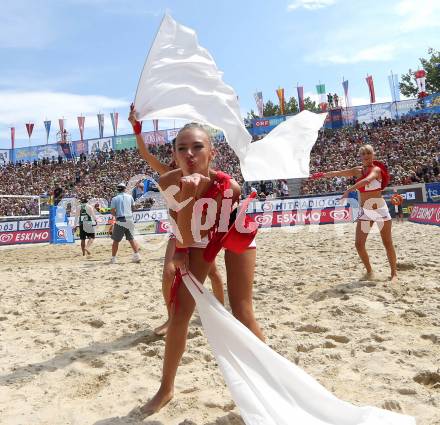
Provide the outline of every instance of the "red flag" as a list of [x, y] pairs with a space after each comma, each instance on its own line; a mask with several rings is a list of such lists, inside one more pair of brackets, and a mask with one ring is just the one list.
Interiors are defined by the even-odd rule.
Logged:
[[62, 134], [64, 130], [64, 121], [66, 120], [62, 119], [59, 119], [59, 123], [60, 131]]
[[159, 129], [159, 121], [160, 120], [156, 119], [151, 120], [153, 121], [153, 128], [156, 133]]
[[33, 131], [34, 125], [33, 123], [26, 123], [26, 127], [28, 134], [30, 140]]
[[11, 149], [14, 150], [15, 148], [15, 127], [11, 127]]
[[375, 95], [374, 85], [372, 76], [367, 76], [366, 79], [367, 84], [369, 89], [370, 97], [370, 103], [374, 103], [376, 102]]
[[282, 88], [280, 88], [276, 90], [277, 95], [279, 100], [281, 116], [285, 114], [285, 106], [284, 93], [284, 89]]
[[77, 117], [80, 134], [80, 138], [82, 142], [83, 139], [84, 127], [85, 120], [85, 117], [81, 116], [79, 116]]

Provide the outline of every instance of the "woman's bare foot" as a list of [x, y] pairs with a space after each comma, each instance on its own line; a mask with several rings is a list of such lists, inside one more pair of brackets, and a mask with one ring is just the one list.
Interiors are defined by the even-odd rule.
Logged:
[[173, 397], [173, 391], [165, 391], [160, 388], [156, 395], [144, 405], [140, 407], [140, 412], [143, 417], [148, 417], [162, 409], [165, 405], [169, 403]]
[[158, 336], [165, 336], [167, 333], [169, 325], [169, 318], [164, 324], [160, 326], [155, 329], [154, 328], [154, 333]]
[[91, 252], [86, 248], [85, 250], [85, 254], [89, 257], [91, 256]]
[[366, 272], [360, 279], [360, 281], [374, 281], [375, 279], [375, 275], [373, 271], [369, 272]]
[[397, 284], [398, 282], [398, 278], [396, 274], [395, 274], [391, 276], [390, 279], [389, 278], [391, 284]]

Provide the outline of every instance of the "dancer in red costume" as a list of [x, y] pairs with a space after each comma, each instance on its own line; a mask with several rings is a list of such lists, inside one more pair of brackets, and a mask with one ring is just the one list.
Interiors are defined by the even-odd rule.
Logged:
[[[158, 336], [163, 336], [167, 333], [170, 317], [170, 293], [176, 270], [175, 266], [173, 262], [173, 257], [175, 252], [176, 240], [173, 234], [168, 240], [166, 249], [162, 275], [162, 291], [165, 303], [167, 307], [168, 315], [166, 322], [155, 329], [154, 331]], [[176, 168], [174, 162], [169, 165], [164, 164], [157, 159], [149, 150], [147, 145], [145, 144], [141, 133], [142, 129], [141, 123], [136, 118], [136, 112], [133, 103], [130, 108], [130, 113], [128, 119], [133, 127], [140, 156], [150, 165], [150, 167], [160, 175], [162, 175]], [[224, 305], [224, 291], [222, 278], [220, 273], [214, 261], [209, 270], [208, 275], [211, 281], [212, 289], [214, 294], [219, 301]]]
[[[227, 273], [227, 285], [229, 301], [233, 315], [262, 340], [263, 334], [254, 316], [252, 301], [252, 292], [256, 255], [254, 238], [256, 233], [241, 233], [235, 229], [235, 223], [224, 223], [224, 211], [228, 210], [227, 219], [233, 216], [230, 206], [238, 203], [240, 196], [240, 185], [227, 175], [209, 168], [214, 155], [210, 133], [200, 124], [188, 124], [180, 130], [174, 145], [174, 156], [178, 168], [161, 176], [159, 183], [166, 196], [173, 187], [179, 190], [169, 202], [170, 214], [176, 225], [177, 245], [174, 263], [178, 268], [185, 265], [200, 282], [205, 281], [211, 262], [222, 245], [225, 249], [225, 262]], [[161, 384], [155, 396], [141, 408], [141, 412], [147, 416], [157, 412], [172, 399], [174, 391], [174, 382], [178, 366], [185, 349], [189, 322], [195, 307], [195, 302], [184, 284], [179, 285], [178, 274], [173, 289], [175, 301], [167, 334]], [[199, 231], [193, 223], [202, 223], [206, 226], [206, 220], [212, 220], [213, 224], [209, 229]], [[202, 207], [198, 201], [203, 198], [215, 203], [215, 209]], [[180, 204], [180, 208], [175, 208], [172, 204]]]
[[345, 191], [341, 199], [348, 198], [349, 193], [358, 189], [360, 196], [360, 214], [357, 221], [355, 244], [358, 253], [366, 269], [366, 273], [363, 279], [368, 280], [374, 279], [374, 275], [366, 248], [366, 241], [371, 228], [375, 222], [378, 224], [383, 244], [386, 250], [391, 272], [390, 282], [397, 282], [397, 265], [396, 254], [392, 239], [392, 222], [386, 202], [382, 196], [382, 192], [389, 183], [389, 175], [386, 166], [381, 162], [374, 159], [374, 148], [370, 145], [364, 145], [359, 149], [362, 165], [351, 169], [327, 172], [321, 172], [313, 174], [311, 178], [315, 179], [324, 177], [329, 178], [338, 176], [349, 177], [357, 177], [356, 183]]

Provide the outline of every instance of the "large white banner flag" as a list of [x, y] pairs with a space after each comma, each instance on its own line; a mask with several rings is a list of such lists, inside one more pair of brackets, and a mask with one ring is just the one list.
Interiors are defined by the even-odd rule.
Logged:
[[236, 94], [232, 88], [223, 82], [222, 77], [223, 73], [218, 69], [213, 58], [207, 50], [199, 45], [195, 31], [179, 24], [167, 14], [164, 18], [151, 48], [141, 74], [135, 98], [135, 107], [137, 111], [139, 120], [152, 119], [184, 119], [209, 124], [223, 131], [228, 142], [240, 159], [244, 158], [251, 140], [251, 136], [245, 128], [241, 116]]
[[303, 370], [278, 354], [260, 340], [248, 329], [228, 312], [207, 289], [202, 286], [191, 273], [183, 273], [183, 281], [195, 300], [205, 333], [230, 391], [244, 421], [248, 425], [416, 425], [415, 418], [374, 407], [359, 407], [338, 399]]
[[271, 132], [263, 142], [251, 143], [251, 137], [244, 126], [236, 93], [222, 79], [223, 73], [218, 69], [212, 56], [207, 50], [199, 45], [195, 31], [179, 24], [168, 15], [165, 15], [151, 48], [141, 74], [134, 102], [139, 120], [154, 119], [182, 119], [207, 124], [222, 130], [228, 143], [239, 157], [243, 176], [247, 180], [259, 180], [304, 177], [308, 176], [309, 153], [325, 118], [325, 113], [313, 117], [308, 113], [301, 112], [294, 120], [290, 119], [274, 136]]

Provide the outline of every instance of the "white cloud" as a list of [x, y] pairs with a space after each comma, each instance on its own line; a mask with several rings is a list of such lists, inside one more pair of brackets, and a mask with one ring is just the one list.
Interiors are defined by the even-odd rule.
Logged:
[[336, 0], [295, 0], [289, 4], [287, 8], [288, 11], [291, 11], [302, 8], [308, 10], [316, 10], [324, 8], [332, 5], [336, 3]]
[[363, 62], [384, 62], [393, 59], [397, 53], [404, 46], [391, 43], [383, 44], [369, 47], [353, 52], [346, 52], [342, 53], [338, 52], [329, 52], [325, 51], [321, 52], [316, 52], [311, 55], [308, 55], [305, 59], [310, 62], [321, 63], [347, 64]]
[[396, 5], [395, 12], [404, 19], [399, 24], [399, 26], [401, 31], [409, 32], [421, 28], [436, 27], [440, 27], [440, 0], [402, 0]]

